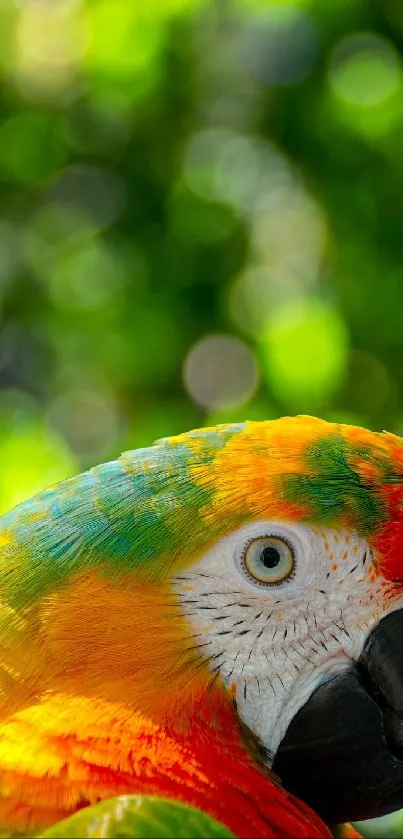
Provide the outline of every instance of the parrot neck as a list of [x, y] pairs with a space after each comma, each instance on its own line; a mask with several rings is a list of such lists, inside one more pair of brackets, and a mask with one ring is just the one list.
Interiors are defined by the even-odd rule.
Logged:
[[330, 837], [323, 823], [306, 807], [284, 791], [258, 761], [257, 749], [242, 729], [230, 691], [220, 685], [201, 657], [202, 649], [178, 610], [174, 594], [166, 584], [133, 584], [133, 580], [112, 581], [105, 575], [86, 571], [67, 587], [60, 587], [34, 607], [8, 648], [3, 651], [4, 667], [0, 674], [4, 710], [0, 719], [0, 778], [5, 795], [0, 802], [0, 821], [15, 830], [42, 829], [86, 805], [121, 794], [137, 793], [164, 796], [199, 807], [227, 825], [238, 837]]
[[15, 830], [40, 829], [51, 825], [75, 811], [99, 800], [122, 794], [156, 795], [189, 804], [206, 812], [226, 825], [237, 836], [264, 839], [272, 837], [324, 839], [331, 835], [320, 819], [303, 804], [283, 790], [271, 773], [258, 766], [244, 740], [231, 699], [217, 685], [196, 699], [193, 715], [188, 720], [186, 731], [174, 720], [161, 723], [124, 705], [90, 697], [55, 694], [15, 715], [12, 725], [0, 725], [0, 767], [4, 788], [8, 788], [8, 797], [0, 802], [0, 822]]

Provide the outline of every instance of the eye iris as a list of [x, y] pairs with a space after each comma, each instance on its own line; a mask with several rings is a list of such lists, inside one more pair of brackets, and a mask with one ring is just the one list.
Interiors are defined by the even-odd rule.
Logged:
[[292, 575], [295, 565], [295, 553], [293, 548], [287, 540], [275, 534], [267, 534], [267, 536], [260, 536], [250, 541], [245, 547], [242, 557], [242, 566], [250, 577], [261, 585], [269, 586], [278, 584]]
[[261, 562], [265, 568], [271, 569], [277, 567], [281, 560], [281, 556], [278, 549], [270, 546], [265, 546], [262, 550], [260, 554], [260, 558]]

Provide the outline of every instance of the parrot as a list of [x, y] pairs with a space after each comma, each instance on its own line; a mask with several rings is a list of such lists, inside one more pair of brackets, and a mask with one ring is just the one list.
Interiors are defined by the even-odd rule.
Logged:
[[115, 796], [150, 795], [198, 808], [226, 826], [236, 837], [320, 839], [331, 836], [332, 825], [384, 815], [403, 806], [403, 439], [393, 434], [303, 416], [217, 425], [165, 438], [47, 488], [0, 518], [0, 826], [9, 835], [37, 835], [71, 814]]

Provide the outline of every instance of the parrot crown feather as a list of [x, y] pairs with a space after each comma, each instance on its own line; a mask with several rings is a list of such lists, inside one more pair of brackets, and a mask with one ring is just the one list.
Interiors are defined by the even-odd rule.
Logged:
[[[73, 574], [96, 565], [110, 574], [134, 573], [143, 579], [163, 579], [206, 545], [206, 531], [212, 541], [249, 519], [271, 517], [349, 527], [364, 535], [372, 534], [381, 540], [386, 563], [401, 536], [397, 524], [403, 517], [403, 440], [396, 436], [301, 416], [271, 421], [216, 426], [157, 441], [152, 447], [123, 453], [118, 460], [103, 464], [49, 488], [2, 518], [0, 528], [1, 563], [0, 580], [9, 604], [18, 607], [28, 604]], [[393, 577], [392, 558], [387, 572]]]

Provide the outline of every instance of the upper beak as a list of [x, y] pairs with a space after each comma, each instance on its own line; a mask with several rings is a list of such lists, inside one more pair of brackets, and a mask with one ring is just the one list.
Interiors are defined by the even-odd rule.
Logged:
[[328, 823], [340, 822], [378, 817], [403, 807], [403, 608], [384, 617], [372, 631], [367, 640], [359, 661], [343, 674], [330, 677], [319, 686], [293, 719], [277, 752], [272, 768], [281, 779], [285, 787], [306, 802]]

